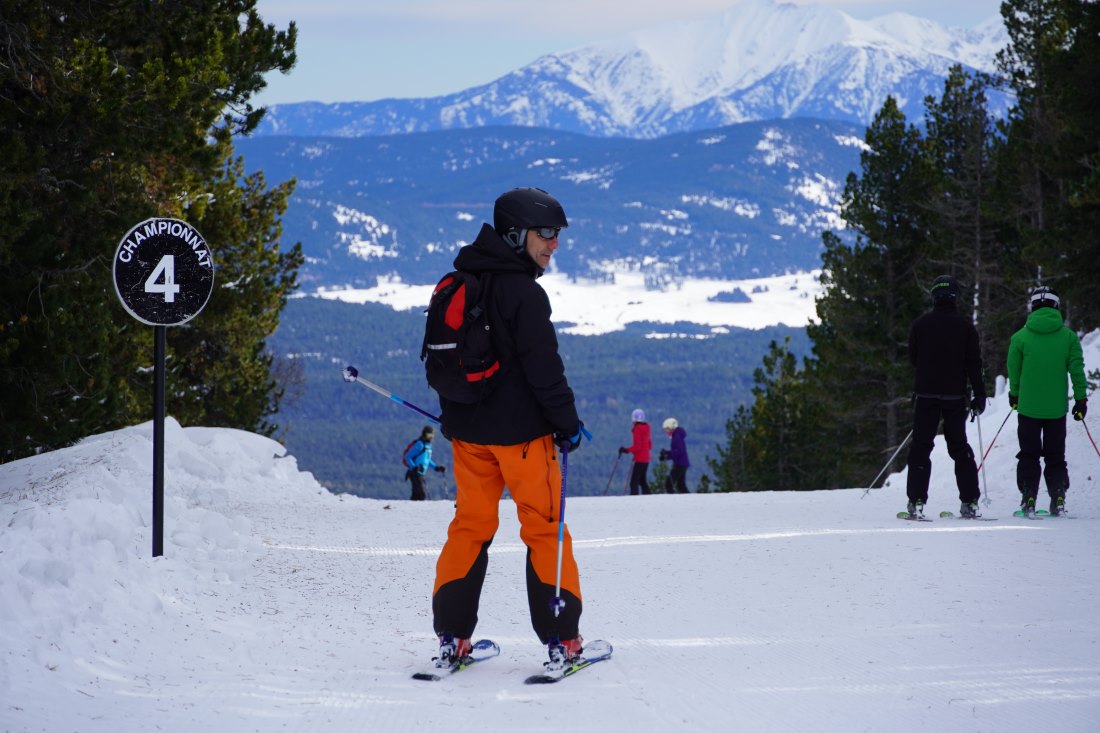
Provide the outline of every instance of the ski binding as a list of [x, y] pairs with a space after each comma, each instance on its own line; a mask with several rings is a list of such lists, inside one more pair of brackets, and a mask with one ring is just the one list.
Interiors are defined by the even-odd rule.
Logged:
[[412, 678], [417, 680], [432, 681], [438, 681], [448, 676], [500, 655], [500, 647], [490, 639], [481, 639], [474, 643], [470, 653], [451, 664], [438, 664], [429, 671], [413, 673]]
[[584, 644], [581, 655], [570, 662], [559, 668], [552, 667], [550, 662], [545, 663], [545, 672], [533, 675], [525, 679], [525, 684], [548, 684], [555, 683], [584, 669], [598, 662], [610, 659], [614, 647], [608, 642], [603, 640], [595, 640]]
[[989, 518], [979, 515], [970, 517], [962, 516], [957, 517], [952, 511], [941, 511], [939, 514], [940, 518], [957, 518], [962, 520], [979, 521], [997, 521], [997, 518]]

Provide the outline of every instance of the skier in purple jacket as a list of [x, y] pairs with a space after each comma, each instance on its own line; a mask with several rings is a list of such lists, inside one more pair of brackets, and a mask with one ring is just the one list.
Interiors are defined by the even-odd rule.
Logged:
[[686, 430], [680, 426], [675, 418], [668, 418], [662, 423], [662, 427], [670, 439], [670, 449], [662, 449], [659, 460], [665, 460], [671, 458], [673, 466], [665, 482], [665, 493], [688, 493], [686, 482], [686, 472], [690, 465], [686, 445]]

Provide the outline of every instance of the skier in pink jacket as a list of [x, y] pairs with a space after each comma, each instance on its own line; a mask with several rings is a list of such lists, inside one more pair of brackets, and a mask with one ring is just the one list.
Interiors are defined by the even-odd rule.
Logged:
[[650, 494], [647, 477], [648, 466], [651, 460], [652, 443], [650, 426], [646, 421], [645, 411], [636, 408], [632, 413], [632, 444], [628, 447], [620, 447], [619, 454], [630, 453], [634, 462], [629, 484], [631, 495]]

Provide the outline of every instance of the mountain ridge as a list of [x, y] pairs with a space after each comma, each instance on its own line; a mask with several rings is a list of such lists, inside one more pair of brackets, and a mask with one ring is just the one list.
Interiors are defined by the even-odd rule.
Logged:
[[[327, 104], [315, 102], [272, 105], [257, 132], [262, 135], [320, 135], [350, 137], [501, 125], [546, 128], [604, 137], [651, 138], [749, 121], [811, 117], [868, 124], [889, 94], [898, 99], [901, 110], [914, 120], [923, 118], [923, 97], [939, 92], [949, 67], [957, 63], [973, 71], [992, 72], [994, 55], [1008, 38], [997, 17], [971, 29], [952, 28], [899, 12], [864, 21], [822, 6], [798, 6], [766, 0], [749, 0], [712, 19], [643, 30], [605, 42], [544, 56], [489, 83], [438, 97]], [[990, 93], [990, 108], [996, 115], [1007, 108], [1007, 98], [999, 92]]]
[[262, 137], [239, 139], [237, 149], [249, 169], [262, 169], [269, 180], [298, 180], [285, 221], [285, 240], [302, 241], [307, 260], [299, 276], [304, 287], [372, 287], [381, 278], [396, 274], [409, 283], [433, 283], [449, 268], [458, 248], [469, 241], [481, 221], [491, 221], [493, 200], [512, 186], [537, 186], [551, 192], [564, 204], [571, 226], [564, 233], [555, 266], [572, 276], [601, 278], [622, 270], [641, 270], [660, 288], [683, 276], [737, 279], [818, 268], [822, 229], [840, 229], [839, 200], [847, 174], [858, 167], [863, 131], [844, 122], [795, 119], [748, 123], [648, 140], [592, 137], [541, 128], [499, 127], [358, 138]]

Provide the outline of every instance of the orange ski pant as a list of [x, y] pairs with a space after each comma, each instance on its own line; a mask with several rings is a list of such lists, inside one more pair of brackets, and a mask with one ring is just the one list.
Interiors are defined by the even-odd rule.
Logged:
[[570, 639], [577, 636], [582, 604], [578, 569], [573, 555], [571, 534], [565, 529], [562, 544], [561, 597], [566, 604], [556, 617], [551, 604], [555, 597], [561, 489], [561, 467], [550, 435], [518, 445], [480, 445], [453, 439], [452, 446], [456, 492], [456, 511], [448, 530], [447, 540], [438, 559], [432, 602], [435, 633], [470, 639], [476, 625], [480, 594], [488, 564], [488, 549], [499, 526], [498, 510], [505, 486], [510, 490], [521, 526], [519, 535], [527, 548], [526, 571], [528, 601], [533, 629], [544, 644], [553, 638]]

